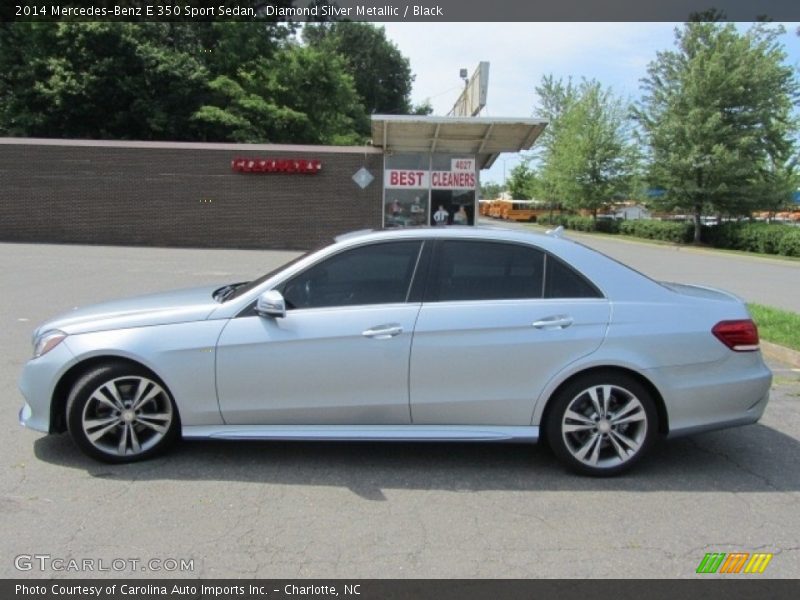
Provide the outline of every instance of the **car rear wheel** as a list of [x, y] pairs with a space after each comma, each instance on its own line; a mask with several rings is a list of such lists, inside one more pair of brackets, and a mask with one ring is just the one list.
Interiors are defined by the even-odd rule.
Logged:
[[172, 399], [165, 386], [145, 370], [128, 364], [116, 363], [102, 366], [89, 372], [76, 383], [71, 392], [67, 404], [67, 420], [69, 433], [82, 451], [93, 458], [112, 463], [123, 463], [146, 459], [164, 451], [176, 439], [179, 429], [179, 418]]
[[546, 428], [547, 439], [554, 452], [564, 464], [576, 472], [594, 476], [609, 476], [618, 474], [631, 468], [649, 449], [657, 433], [657, 414], [654, 402], [649, 391], [635, 379], [623, 373], [609, 372], [597, 372], [576, 379], [564, 387], [553, 400], [554, 404], [547, 417]]

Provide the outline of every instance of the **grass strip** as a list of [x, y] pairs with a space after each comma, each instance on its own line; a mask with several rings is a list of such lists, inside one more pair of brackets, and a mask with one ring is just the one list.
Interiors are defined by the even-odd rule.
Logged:
[[758, 326], [760, 337], [767, 341], [800, 351], [800, 314], [793, 312], [765, 305], [750, 303], [748, 307], [754, 320]]

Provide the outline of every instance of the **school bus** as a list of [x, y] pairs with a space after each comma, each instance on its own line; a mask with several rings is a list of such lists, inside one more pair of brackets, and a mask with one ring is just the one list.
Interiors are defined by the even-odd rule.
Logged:
[[480, 214], [489, 217], [520, 222], [535, 222], [539, 215], [548, 213], [549, 211], [544, 202], [536, 200], [497, 199], [489, 201], [481, 201], [480, 208]]

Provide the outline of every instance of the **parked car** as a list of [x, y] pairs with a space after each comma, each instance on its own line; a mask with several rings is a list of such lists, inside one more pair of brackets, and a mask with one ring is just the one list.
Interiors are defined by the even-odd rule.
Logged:
[[19, 415], [25, 426], [47, 433], [68, 431], [78, 446], [92, 458], [117, 463], [148, 458], [163, 451], [178, 438], [316, 440], [500, 441], [533, 442], [543, 438], [566, 465], [582, 474], [610, 475], [622, 472], [641, 459], [656, 439], [757, 422], [766, 407], [772, 377], [760, 354], [758, 333], [742, 300], [711, 288], [657, 282], [580, 244], [560, 236], [499, 229], [456, 227], [364, 232], [342, 236], [336, 242], [250, 282], [145, 296], [77, 309], [40, 326], [34, 334], [34, 356], [26, 365], [19, 385], [26, 400]]

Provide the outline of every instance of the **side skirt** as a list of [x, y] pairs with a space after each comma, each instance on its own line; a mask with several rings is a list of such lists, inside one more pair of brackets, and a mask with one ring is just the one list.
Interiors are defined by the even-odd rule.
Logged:
[[213, 426], [184, 426], [181, 431], [185, 439], [275, 440], [287, 440], [310, 441], [316, 440], [339, 441], [444, 441], [458, 442], [465, 441], [535, 443], [539, 437], [539, 426], [487, 426], [453, 425], [359, 425], [355, 426], [341, 425], [215, 425]]

